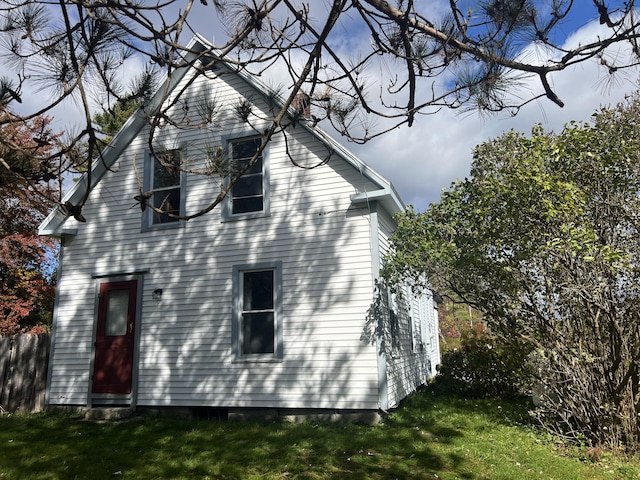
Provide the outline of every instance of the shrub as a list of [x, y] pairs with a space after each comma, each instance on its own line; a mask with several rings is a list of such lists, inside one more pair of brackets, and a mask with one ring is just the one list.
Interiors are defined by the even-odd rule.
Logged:
[[463, 335], [461, 348], [444, 353], [434, 387], [438, 392], [476, 398], [509, 398], [528, 394], [532, 383], [532, 371], [528, 360], [530, 349], [519, 343], [501, 341], [489, 334], [478, 335], [472, 333]]

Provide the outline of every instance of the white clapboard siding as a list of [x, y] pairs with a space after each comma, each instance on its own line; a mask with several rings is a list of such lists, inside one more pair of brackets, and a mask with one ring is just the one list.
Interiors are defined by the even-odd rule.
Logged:
[[[433, 375], [431, 368], [435, 369], [435, 364], [428, 346], [423, 345], [421, 339], [422, 328], [428, 328], [427, 324], [431, 325], [432, 320], [429, 316], [433, 310], [431, 296], [422, 298], [420, 294], [414, 293], [409, 285], [401, 285], [391, 300], [389, 307], [395, 311], [397, 324], [396, 331], [399, 337], [394, 341], [391, 337], [391, 325], [385, 325], [385, 332], [389, 339], [386, 344], [386, 364], [388, 404], [390, 408], [397, 406], [402, 399], [422, 385]], [[385, 211], [378, 213], [379, 231], [379, 245], [382, 256], [389, 254], [391, 250], [390, 239], [395, 227], [394, 221]], [[428, 302], [429, 308], [419, 308], [419, 301]], [[390, 323], [391, 319], [387, 316], [386, 321]]]
[[56, 333], [55, 338], [55, 355], [56, 365], [48, 386], [50, 403], [75, 405], [87, 403], [87, 393], [91, 362], [93, 351], [91, 347], [95, 314], [94, 303], [77, 301], [86, 298], [95, 298], [95, 291], [92, 284], [80, 276], [73, 276], [73, 267], [69, 266], [69, 274], [61, 277], [57, 287], [59, 299], [55, 322]]
[[[327, 164], [311, 170], [297, 169], [286, 157], [283, 135], [276, 135], [265, 151], [270, 170], [270, 217], [238, 221], [222, 221], [220, 206], [207, 215], [188, 221], [183, 228], [141, 232], [141, 213], [133, 200], [144, 180], [145, 130], [126, 148], [117, 164], [94, 189], [83, 210], [87, 224], [77, 224], [78, 235], [65, 246], [49, 397], [52, 404], [87, 404], [97, 285], [104, 275], [141, 272], [143, 283], [137, 374], [137, 404], [141, 406], [183, 405], [194, 406], [322, 408], [378, 408], [377, 347], [361, 339], [373, 291], [370, 222], [367, 210], [351, 206], [350, 195], [379, 188], [334, 152]], [[283, 361], [273, 363], [233, 362], [231, 309], [232, 271], [234, 265], [282, 261], [283, 329]], [[176, 129], [166, 126], [157, 137], [160, 148], [185, 148], [190, 168], [201, 168], [206, 144], [221, 144], [226, 137], [249, 131], [232, 118], [227, 107], [215, 129]], [[223, 76], [225, 82], [197, 80], [186, 93], [192, 106], [201, 99], [214, 97], [226, 106], [253, 92], [238, 76]], [[327, 148], [306, 130], [298, 128], [287, 133], [290, 150], [300, 164], [313, 165], [328, 154]], [[218, 194], [221, 180], [190, 174], [187, 179], [187, 213], [194, 213]], [[151, 291], [162, 287], [164, 295], [159, 303], [151, 299]], [[268, 108], [255, 101], [261, 115], [268, 116]]]

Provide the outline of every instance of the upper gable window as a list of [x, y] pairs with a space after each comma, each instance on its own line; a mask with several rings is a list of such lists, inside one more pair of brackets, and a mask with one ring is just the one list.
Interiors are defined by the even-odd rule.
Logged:
[[[268, 211], [268, 183], [266, 177], [266, 162], [263, 155], [259, 155], [255, 164], [250, 167], [238, 180], [229, 191], [225, 214], [226, 219], [241, 218], [250, 218], [267, 215]], [[234, 171], [238, 172], [245, 168], [259, 149], [262, 139], [258, 137], [257, 137], [229, 141], [230, 154], [234, 167]]]
[[152, 193], [148, 203], [164, 213], [160, 213], [152, 209], [146, 209], [144, 223], [146, 228], [177, 226], [181, 223], [179, 219], [166, 215], [184, 215], [184, 177], [181, 167], [181, 153], [178, 149], [161, 152], [155, 152], [155, 155], [148, 154], [146, 163], [144, 189]]

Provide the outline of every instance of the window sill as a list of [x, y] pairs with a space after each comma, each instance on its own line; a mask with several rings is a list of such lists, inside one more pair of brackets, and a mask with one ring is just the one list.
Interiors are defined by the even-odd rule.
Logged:
[[177, 222], [170, 222], [161, 224], [145, 225], [142, 227], [141, 232], [163, 231], [168, 230], [172, 230], [182, 228], [184, 228], [186, 221], [181, 220]]
[[262, 363], [282, 363], [284, 360], [280, 357], [267, 356], [257, 355], [247, 356], [237, 356], [232, 359], [232, 363], [237, 364], [246, 364], [251, 363], [249, 364]]
[[270, 213], [260, 212], [253, 213], [242, 214], [230, 215], [223, 215], [221, 221], [222, 223], [239, 221], [270, 217]]

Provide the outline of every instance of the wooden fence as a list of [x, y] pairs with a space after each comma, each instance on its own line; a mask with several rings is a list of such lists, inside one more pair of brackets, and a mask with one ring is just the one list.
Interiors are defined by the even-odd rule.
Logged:
[[25, 334], [12, 337], [0, 337], [0, 411], [13, 412], [19, 411], [26, 412], [36, 412], [44, 409], [48, 362], [51, 341], [50, 334], [30, 335]]

